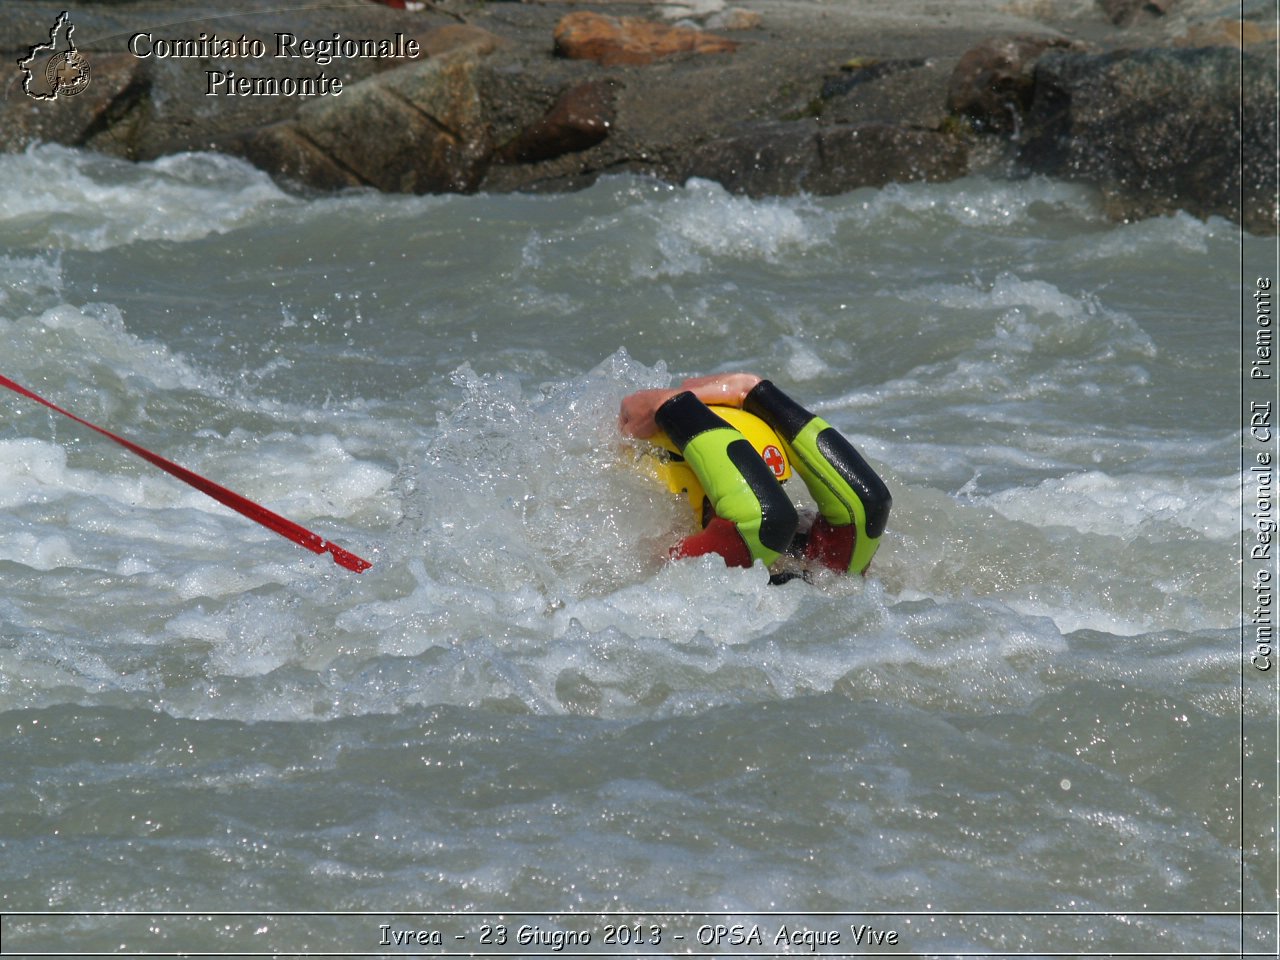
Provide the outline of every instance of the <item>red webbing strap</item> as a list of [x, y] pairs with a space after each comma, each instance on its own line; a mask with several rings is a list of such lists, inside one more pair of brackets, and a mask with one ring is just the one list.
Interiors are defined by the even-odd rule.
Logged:
[[106, 437], [159, 468], [221, 503], [315, 553], [329, 553], [337, 564], [359, 574], [373, 565], [369, 562], [324, 539], [301, 526], [236, 493], [111, 432], [83, 419], [0, 374], [0, 385], [32, 400]]

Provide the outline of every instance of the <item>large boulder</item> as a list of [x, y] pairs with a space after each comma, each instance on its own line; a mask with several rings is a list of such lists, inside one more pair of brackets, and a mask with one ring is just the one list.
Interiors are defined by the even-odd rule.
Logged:
[[53, 100], [37, 100], [11, 89], [9, 97], [0, 98], [0, 137], [6, 150], [19, 150], [38, 142], [49, 142], [72, 146], [84, 146], [133, 160], [139, 153], [139, 129], [149, 110], [150, 78], [137, 58], [123, 54], [96, 54], [92, 63], [92, 80], [82, 91], [70, 96], [60, 96]]
[[816, 98], [806, 105], [808, 112], [830, 124], [853, 124], [867, 122], [890, 122], [909, 127], [938, 129], [947, 119], [944, 103], [949, 65], [939, 57], [884, 58], [873, 56], [856, 56], [841, 65], [839, 72], [826, 74]]
[[991, 38], [965, 52], [954, 67], [947, 89], [947, 109], [951, 114], [965, 118], [978, 133], [1007, 133], [1019, 130], [1031, 102], [1034, 83], [1034, 65], [1037, 59], [1051, 49], [1071, 48], [1072, 44], [1067, 39], [1045, 36], [1015, 36]]
[[[15, 151], [36, 140], [79, 145], [135, 160], [147, 160], [181, 151], [223, 149], [249, 130], [289, 119], [308, 98], [300, 95], [231, 95], [230, 84], [210, 96], [211, 73], [234, 74], [237, 79], [272, 78], [299, 84], [322, 76], [342, 82], [344, 94], [360, 81], [408, 62], [405, 57], [336, 57], [323, 65], [306, 56], [275, 57], [277, 31], [291, 32], [298, 38], [322, 40], [339, 32], [343, 38], [414, 41], [430, 57], [444, 47], [483, 43], [483, 31], [463, 27], [451, 16], [429, 9], [413, 15], [374, 3], [310, 8], [296, 6], [274, 9], [258, 4], [218, 15], [216, 24], [205, 21], [210, 9], [192, 0], [174, 0], [164, 5], [169, 16], [158, 20], [134, 1], [76, 3], [70, 15], [71, 38], [90, 67], [90, 82], [81, 92], [44, 102], [23, 95], [18, 69], [3, 73], [9, 85], [0, 100], [0, 150]], [[0, 57], [12, 68], [38, 44], [50, 39], [57, 9], [20, 0], [0, 0]], [[139, 30], [153, 31], [156, 39], [177, 40], [194, 38], [203, 31], [221, 38], [241, 37], [263, 44], [264, 56], [161, 57], [149, 49], [145, 57], [128, 52], [128, 39]]]
[[567, 14], [557, 25], [553, 34], [556, 54], [571, 59], [588, 59], [605, 66], [650, 64], [656, 60], [682, 53], [717, 53], [732, 52], [738, 48], [738, 42], [694, 28], [628, 17], [615, 17], [584, 11]]
[[1276, 25], [1231, 18], [1221, 18], [1200, 21], [1190, 24], [1185, 32], [1173, 40], [1173, 45], [1179, 47], [1229, 46], [1239, 48], [1276, 44], [1278, 32]]
[[1274, 146], [1277, 126], [1276, 67], [1272, 58], [1225, 48], [1123, 50], [1101, 55], [1050, 52], [1037, 62], [1027, 137], [1019, 150], [1022, 162], [1033, 172], [1094, 182], [1102, 188], [1117, 216], [1136, 218], [1184, 210], [1200, 216], [1222, 215], [1258, 232], [1274, 229], [1277, 215]]
[[1097, 4], [1112, 23], [1118, 26], [1128, 26], [1141, 15], [1162, 16], [1168, 13], [1174, 4], [1174, 0], [1097, 0]]
[[310, 101], [300, 108], [292, 119], [250, 132], [237, 140], [236, 147], [247, 159], [264, 168], [320, 189], [364, 184], [384, 191], [406, 193], [471, 192], [479, 186], [492, 155], [492, 144], [476, 79], [478, 58], [468, 49], [389, 70], [344, 90], [341, 96]]
[[[281, 29], [303, 38], [393, 38], [415, 42], [423, 57], [340, 57], [322, 65], [309, 57], [136, 57], [124, 52], [131, 32], [150, 22], [136, 1], [104, 0], [75, 6], [76, 45], [92, 65], [92, 84], [49, 101], [24, 96], [14, 64], [52, 36], [54, 11], [28, 0], [0, 0], [0, 52], [12, 66], [8, 96], [0, 99], [0, 151], [52, 139], [142, 161], [183, 150], [232, 149], [272, 173], [321, 189], [357, 186], [416, 192], [578, 189], [604, 172], [634, 171], [674, 180], [709, 176], [744, 194], [829, 193], [904, 180], [945, 180], [1016, 151], [1028, 170], [1098, 182], [1122, 217], [1181, 210], [1228, 215], [1262, 231], [1276, 220], [1272, 145], [1275, 133], [1274, 0], [1245, 0], [1235, 21], [1212, 0], [1111, 4], [1109, 17], [1093, 0], [1013, 0], [959, 17], [926, 17], [927, 0], [905, 0], [901, 10], [854, 4], [769, 4], [764, 29], [726, 39], [707, 31], [760, 25], [754, 17], [734, 14], [725, 0], [677, 0], [652, 6], [653, 19], [609, 17], [552, 4], [519, 3], [438, 4], [411, 13], [380, 3], [282, 10], [260, 5], [218, 19], [217, 33], [272, 43]], [[341, 80], [341, 95], [209, 95], [210, 72], [233, 71], [240, 77]], [[1115, 44], [1186, 44], [1189, 48], [1127, 50], [1093, 58], [1054, 47], [1062, 36], [1082, 37], [1097, 51]], [[206, 8], [194, 0], [173, 0], [174, 19], [157, 36], [190, 37]], [[670, 23], [670, 17], [694, 17], [706, 30]], [[1118, 29], [1106, 21], [1136, 13], [1133, 24]], [[1238, 109], [1240, 63], [1245, 64], [1243, 112]], [[1224, 43], [1216, 52], [1191, 48]]]
[[604, 140], [610, 132], [616, 116], [615, 93], [616, 81], [602, 79], [579, 83], [562, 93], [543, 117], [527, 127], [499, 150], [497, 156], [501, 163], [535, 163], [589, 149]]
[[732, 135], [710, 141], [694, 151], [684, 171], [685, 176], [715, 180], [733, 192], [754, 196], [789, 195], [802, 192], [830, 196], [865, 186], [881, 186], [893, 182], [952, 180], [967, 172], [968, 152], [963, 141], [938, 131], [877, 122], [825, 125], [807, 121], [751, 125]]

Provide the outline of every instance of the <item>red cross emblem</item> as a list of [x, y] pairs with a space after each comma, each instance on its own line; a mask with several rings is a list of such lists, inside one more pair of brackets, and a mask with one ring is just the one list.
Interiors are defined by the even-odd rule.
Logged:
[[770, 444], [765, 447], [761, 454], [763, 460], [776, 477], [780, 477], [784, 474], [786, 467], [786, 462], [784, 456], [777, 446]]

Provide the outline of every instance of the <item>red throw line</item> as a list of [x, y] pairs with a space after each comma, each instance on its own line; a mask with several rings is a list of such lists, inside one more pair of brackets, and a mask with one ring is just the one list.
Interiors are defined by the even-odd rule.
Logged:
[[0, 385], [32, 400], [106, 437], [159, 468], [223, 504], [315, 553], [330, 553], [337, 564], [359, 574], [373, 565], [365, 560], [328, 541], [299, 525], [238, 494], [111, 432], [85, 420], [47, 400], [10, 379], [0, 375]]

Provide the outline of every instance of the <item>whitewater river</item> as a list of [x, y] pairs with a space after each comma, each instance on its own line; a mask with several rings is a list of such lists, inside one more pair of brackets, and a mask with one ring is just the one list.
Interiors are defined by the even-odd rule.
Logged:
[[[137, 166], [57, 147], [0, 159], [0, 374], [265, 505], [373, 562], [357, 576], [228, 510], [93, 433], [13, 393], [0, 395], [0, 905], [5, 955], [52, 950], [397, 953], [402, 928], [534, 956], [567, 931], [604, 952], [608, 923], [626, 922], [633, 949], [674, 955], [758, 950], [729, 940], [760, 933], [764, 952], [805, 952], [834, 931], [844, 952], [1206, 955], [1273, 948], [1276, 920], [1238, 914], [1275, 908], [1274, 744], [1241, 733], [1275, 726], [1264, 675], [1242, 672], [1240, 385], [1240, 260], [1271, 248], [1225, 221], [1176, 216], [1117, 225], [1088, 188], [1044, 180], [894, 186], [836, 197], [752, 201], [699, 181], [680, 187], [621, 177], [569, 196], [297, 197], [228, 157], [189, 154]], [[887, 533], [868, 577], [768, 585], [768, 572], [662, 559], [688, 518], [614, 426], [621, 397], [695, 373], [738, 369], [764, 374], [844, 432], [884, 476], [895, 498]]]

